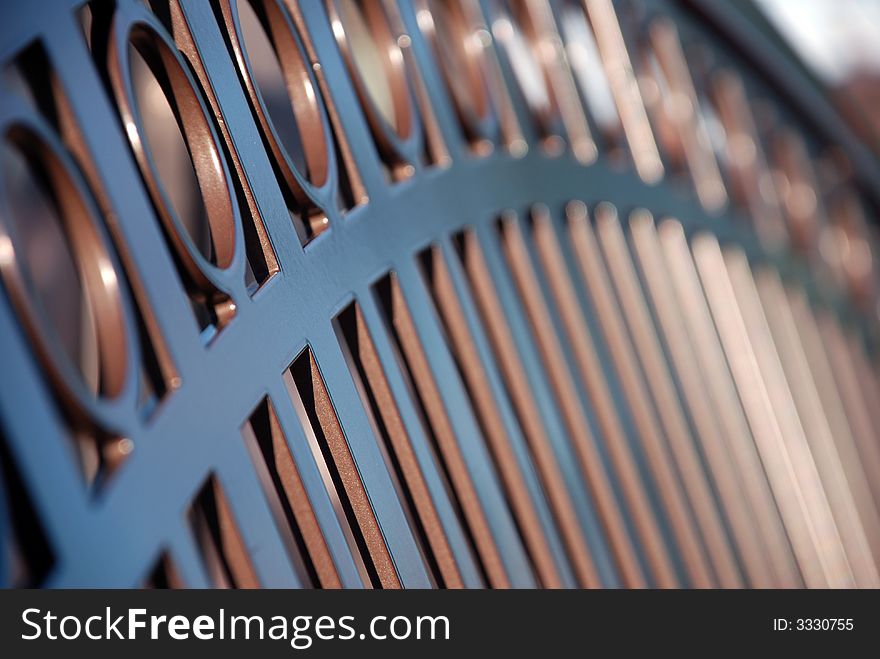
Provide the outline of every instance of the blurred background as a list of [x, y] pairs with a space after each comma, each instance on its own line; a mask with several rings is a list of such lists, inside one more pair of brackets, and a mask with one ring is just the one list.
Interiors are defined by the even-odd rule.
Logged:
[[60, 16], [43, 16], [37, 3], [0, 3], [0, 578], [0, 586], [593, 587], [880, 586], [880, 184], [880, 0], [70, 0]]
[[880, 2], [873, 0], [755, 0], [758, 7], [794, 52], [829, 91], [830, 96], [860, 134], [877, 154], [880, 137]]

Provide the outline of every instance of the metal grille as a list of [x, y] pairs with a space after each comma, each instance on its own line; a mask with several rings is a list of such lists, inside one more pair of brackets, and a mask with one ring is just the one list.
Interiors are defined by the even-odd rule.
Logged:
[[725, 3], [591, 0], [210, 0], [44, 0], [0, 9], [0, 174], [0, 542], [0, 584], [16, 586], [293, 587], [843, 587], [880, 585], [880, 375], [876, 365], [877, 277], [874, 244], [879, 170], [811, 85]]

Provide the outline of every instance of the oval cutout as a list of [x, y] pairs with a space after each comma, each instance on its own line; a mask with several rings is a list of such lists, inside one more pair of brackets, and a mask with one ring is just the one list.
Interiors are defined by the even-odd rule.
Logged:
[[268, 120], [268, 129], [273, 132], [293, 167], [304, 174], [313, 185], [322, 186], [328, 179], [327, 141], [318, 100], [318, 93], [308, 72], [309, 67], [288, 25], [288, 16], [276, 0], [237, 0], [236, 4], [243, 46], [249, 63], [249, 72]]
[[[489, 110], [488, 94], [480, 62], [482, 45], [479, 43], [477, 35], [469, 28], [468, 21], [459, 0], [426, 0], [433, 24], [438, 61], [458, 112], [464, 122], [471, 124], [477, 123], [485, 118]], [[476, 128], [469, 124], [470, 130]]]
[[[227, 269], [234, 261], [237, 218], [223, 153], [201, 100], [200, 93], [182, 65], [178, 55], [149, 26], [139, 25], [132, 31], [126, 49], [138, 125], [126, 125], [126, 130], [141, 162], [141, 167], [152, 196], [167, 228], [174, 227], [169, 238], [180, 256], [189, 251], [200, 256], [209, 264], [221, 269]], [[202, 277], [191, 262], [187, 267], [199, 281]], [[144, 162], [145, 150], [150, 156]]]
[[98, 337], [90, 302], [56, 202], [45, 183], [45, 176], [38, 172], [21, 151], [6, 142], [1, 147], [2, 181], [5, 188], [10, 212], [5, 221], [11, 224], [18, 243], [14, 247], [17, 264], [24, 273], [29, 292], [42, 311], [64, 352], [78, 370], [89, 391], [97, 394], [99, 387]]
[[174, 110], [158, 80], [137, 48], [130, 44], [129, 53], [134, 94], [148, 148], [161, 184], [174, 210], [191, 239], [205, 259], [215, 263], [211, 232], [207, 213], [194, 163], [184, 136], [179, 127]]
[[64, 164], [38, 135], [26, 127], [15, 127], [8, 132], [0, 148], [0, 182], [5, 209], [0, 227], [0, 267], [13, 301], [40, 357], [45, 361], [56, 382], [64, 382], [64, 395], [79, 396], [79, 387], [68, 379], [67, 370], [58, 360], [67, 361], [89, 395], [110, 398], [118, 396], [126, 385], [128, 364], [126, 329], [119, 279], [106, 243], [95, 223], [90, 207]]
[[333, 29], [337, 39], [345, 46], [350, 67], [357, 78], [356, 84], [362, 97], [366, 97], [372, 107], [379, 115], [379, 119], [390, 126], [398, 136], [404, 139], [409, 138], [412, 128], [412, 121], [409, 97], [404, 68], [403, 55], [394, 37], [381, 3], [376, 0], [370, 0], [360, 3], [355, 0], [335, 0], [336, 17], [333, 22]]

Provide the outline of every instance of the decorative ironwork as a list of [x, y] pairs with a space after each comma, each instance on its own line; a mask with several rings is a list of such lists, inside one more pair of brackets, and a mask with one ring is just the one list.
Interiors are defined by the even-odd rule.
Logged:
[[880, 585], [880, 376], [876, 360], [878, 297], [875, 239], [880, 170], [811, 85], [726, 5], [706, 0], [314, 0], [48, 0], [0, 9], [0, 275], [0, 583], [13, 586], [294, 587], [843, 587]]

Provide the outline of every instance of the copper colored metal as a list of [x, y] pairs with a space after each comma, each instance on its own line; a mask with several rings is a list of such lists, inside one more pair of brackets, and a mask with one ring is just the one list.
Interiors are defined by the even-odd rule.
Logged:
[[840, 392], [847, 418], [852, 427], [858, 449], [860, 460], [871, 477], [869, 482], [872, 488], [875, 502], [880, 506], [880, 490], [876, 477], [880, 470], [880, 448], [877, 437], [878, 432], [870, 410], [874, 407], [873, 400], [864, 398], [869, 391], [861, 386], [846, 335], [834, 319], [825, 313], [819, 313], [815, 315], [819, 332], [830, 359], [834, 379]]
[[725, 588], [742, 587], [743, 583], [717, 507], [686, 419], [641, 288], [616, 211], [607, 206], [597, 211], [596, 232], [632, 341], [632, 345], [656, 407], [659, 427], [664, 433], [673, 459], [700, 532], [718, 584]]
[[[185, 281], [199, 300], [216, 308], [221, 326], [235, 314], [235, 304], [230, 297], [230, 273], [235, 273], [239, 288], [243, 285], [243, 235], [237, 206], [234, 202], [232, 185], [219, 142], [195, 84], [174, 45], [152, 26], [117, 13], [114, 17], [121, 25], [110, 33], [107, 49], [107, 70], [110, 83], [126, 133], [146, 184], [173, 251], [180, 264]], [[153, 75], [167, 80], [167, 86], [162, 90], [172, 107], [177, 109], [176, 116], [195, 170], [211, 233], [211, 260], [202, 254], [188, 234], [182, 219], [171, 203], [149, 148], [134, 88], [132, 58], [134, 49], [148, 64]]]
[[[268, 472], [270, 463], [282, 491], [270, 495], [272, 484], [268, 482], [264, 486], [268, 497], [284, 496], [296, 521], [297, 529], [302, 536], [303, 542], [308, 554], [308, 560], [314, 568], [318, 581], [315, 585], [324, 588], [341, 588], [341, 583], [333, 561], [309, 500], [300, 475], [289, 449], [286, 438], [273, 406], [267, 400], [268, 434], [268, 447], [261, 447], [253, 426], [250, 422], [242, 426], [242, 433], [259, 471], [260, 462]], [[287, 523], [282, 512], [277, 510], [276, 519], [280, 528]], [[267, 482], [272, 480], [272, 475], [266, 473], [265, 478]], [[268, 449], [268, 457], [264, 454]]]
[[[543, 64], [539, 48], [538, 39], [532, 19], [523, 0], [502, 0], [496, 3], [497, 14], [492, 25], [492, 32], [497, 43], [501, 44], [512, 73], [513, 83], [517, 85], [525, 104], [528, 115], [524, 117], [531, 126], [539, 143], [547, 153], [558, 155], [563, 149], [559, 109], [559, 105]], [[523, 143], [523, 152], [528, 147]]]
[[[666, 444], [637, 366], [636, 361], [599, 249], [589, 218], [582, 206], [577, 215], [569, 214], [572, 240], [581, 275], [592, 297], [605, 341], [609, 347], [612, 360], [620, 378], [623, 391], [652, 474], [656, 480], [660, 498], [682, 555], [686, 557], [685, 568], [695, 587], [712, 587], [713, 575], [701, 543], [678, 477], [674, 470]], [[614, 211], [607, 205], [596, 209], [597, 219]]]
[[498, 145], [508, 148], [515, 155], [523, 155], [525, 142], [507, 90], [502, 79], [490, 32], [477, 0], [421, 0], [416, 9], [417, 22], [433, 48], [445, 85], [448, 90], [464, 134], [475, 155], [487, 155]]
[[664, 169], [649, 121], [617, 17], [610, 0], [583, 0], [586, 6], [606, 72], [637, 171], [646, 183], [656, 183], [663, 177]]
[[692, 78], [675, 26], [671, 21], [658, 19], [649, 27], [649, 37], [652, 50], [669, 86], [668, 95], [663, 100], [667, 115], [675, 128], [677, 138], [680, 142], [699, 200], [709, 211], [719, 210], [727, 202], [727, 194], [709, 137]]
[[14, 224], [3, 217], [11, 216], [10, 196], [14, 191], [0, 188], [0, 276], [47, 377], [71, 426], [71, 433], [80, 452], [81, 470], [88, 485], [94, 485], [102, 467], [106, 475], [113, 471], [135, 447], [123, 434], [125, 414], [136, 408], [138, 354], [132, 312], [112, 247], [96, 221], [97, 215], [85, 186], [60, 144], [40, 124], [19, 122], [4, 127], [7, 148], [14, 148], [25, 157], [29, 167], [38, 167], [52, 191], [53, 210], [80, 280], [82, 309], [94, 330], [93, 383], [61, 346], [57, 330], [38, 301], [33, 279], [38, 273], [30, 270], [18, 251], [24, 246]]
[[769, 515], [767, 510], [755, 511], [747, 487], [747, 480], [731, 449], [724, 424], [713, 408], [710, 384], [705, 382], [707, 373], [713, 373], [716, 380], [723, 374], [718, 369], [706, 370], [700, 364], [699, 345], [689, 331], [684, 303], [676, 292], [672, 278], [665, 263], [659, 237], [652, 216], [642, 209], [630, 217], [630, 231], [634, 249], [661, 333], [670, 353], [670, 361], [680, 383], [684, 400], [713, 479], [749, 584], [754, 587], [770, 587], [783, 584], [776, 579], [771, 561], [765, 552], [757, 517]]
[[496, 43], [492, 37], [492, 33], [488, 25], [484, 23], [485, 17], [481, 20], [477, 20], [476, 14], [483, 14], [477, 10], [477, 0], [469, 0], [478, 25], [477, 32], [486, 60], [487, 79], [490, 92], [498, 110], [498, 117], [504, 145], [513, 157], [523, 157], [528, 150], [528, 145], [523, 134], [523, 130], [512, 101], [509, 90], [504, 79], [497, 51]]
[[[540, 253], [543, 267], [548, 277], [554, 300], [562, 315], [565, 332], [574, 349], [579, 375], [588, 389], [605, 443], [627, 506], [627, 512], [631, 515], [655, 582], [662, 587], [673, 587], [677, 580], [655, 519], [652, 514], [644, 485], [640, 479], [606, 383], [601, 376], [594, 345], [576, 302], [573, 286], [565, 269], [561, 251], [547, 224], [539, 219], [536, 225], [542, 233]], [[543, 299], [518, 225], [511, 219], [505, 223], [506, 249], [538, 340], [550, 378], [572, 436], [586, 440], [578, 444], [583, 468], [589, 479], [602, 464], [594, 444], [599, 439], [593, 437], [589, 424], [577, 398], [574, 377], [566, 364], [561, 345], [549, 320], [549, 311]], [[623, 524], [618, 521], [604, 520], [624, 573], [629, 580], [644, 579], [639, 573], [629, 545], [632, 540], [624, 535]]]
[[185, 588], [186, 584], [181, 577], [173, 561], [168, 554], [163, 554], [157, 563], [154, 569], [149, 576], [145, 584], [145, 588], [152, 588], [156, 589], [165, 588], [176, 589]]
[[298, 1], [294, 0], [283, 0], [285, 8], [289, 11], [293, 24], [301, 38], [303, 46], [323, 100], [340, 155], [340, 177], [343, 171], [350, 190], [352, 200], [355, 205], [367, 203], [369, 199], [363, 179], [352, 150], [350, 142], [342, 126], [340, 111], [336, 104], [330, 91], [330, 86], [318, 59], [315, 43], [306, 27], [305, 20]]
[[776, 137], [772, 146], [775, 159], [780, 169], [782, 185], [777, 185], [781, 202], [787, 216], [789, 233], [795, 246], [805, 251], [818, 249], [821, 232], [826, 231], [828, 222], [819, 193], [819, 186], [807, 147], [799, 133], [791, 129], [782, 129]]
[[377, 145], [385, 158], [391, 164], [395, 177], [404, 178], [413, 173], [413, 162], [406, 162], [406, 155], [402, 153], [401, 144], [414, 136], [417, 124], [412, 94], [407, 77], [404, 54], [393, 30], [387, 9], [381, 0], [326, 0], [333, 33], [345, 61], [354, 86]]
[[[226, 30], [239, 73], [247, 91], [252, 110], [257, 118], [264, 138], [289, 190], [304, 213], [311, 218], [309, 229], [314, 235], [326, 229], [328, 207], [335, 205], [338, 184], [333, 140], [321, 95], [312, 68], [305, 54], [301, 39], [286, 8], [279, 0], [225, 0], [219, 4]], [[259, 36], [248, 32], [266, 30], [265, 36], [272, 51], [268, 56], [277, 58], [294, 126], [275, 126], [276, 122], [290, 117], [272, 117], [263, 94], [272, 90], [262, 90], [255, 66], [248, 53], [248, 36], [252, 40]], [[298, 145], [287, 144], [280, 136], [280, 129], [297, 132]], [[290, 148], [300, 147], [302, 153], [291, 153]], [[303, 166], [296, 166], [301, 159]], [[246, 18], [241, 12], [248, 11]]]
[[853, 576], [811, 454], [808, 448], [763, 314], [759, 309], [753, 281], [741, 253], [731, 252], [726, 259], [716, 240], [708, 235], [695, 238], [693, 250], [696, 263], [747, 414], [760, 452], [807, 586], [854, 586]]
[[777, 274], [762, 268], [755, 273], [755, 283], [799, 418], [812, 455], [856, 582], [863, 587], [876, 587], [880, 578], [871, 550], [870, 537], [876, 538], [880, 526], [873, 505], [857, 496], [867, 485], [854, 482], [856, 475], [852, 470], [855, 446], [846, 445], [843, 434], [834, 435], [817, 387], [784, 287]]
[[[87, 301], [86, 312], [92, 314], [97, 334], [98, 364], [101, 385], [99, 395], [112, 399], [123, 393], [131, 366], [127, 352], [127, 333], [133, 329], [128, 328], [116, 268], [108, 242], [94, 223], [95, 217], [82, 183], [77, 181], [69, 163], [62, 160], [56, 150], [34, 129], [20, 124], [10, 128], [5, 148], [11, 148], [25, 156], [29, 163], [38, 164], [47, 177], [52, 190], [61, 228], [82, 281], [83, 295]], [[77, 370], [66, 355], [61, 355], [54, 337], [44, 334], [51, 323], [43, 317], [45, 310], [34, 304], [33, 278], [37, 273], [27, 271], [26, 264], [19, 261], [16, 251], [20, 243], [13, 224], [5, 221], [0, 224], [0, 271], [13, 299], [44, 357], [48, 372], [57, 378], [59, 387], [81, 389], [70, 382], [71, 370]], [[6, 189], [0, 192], [5, 214], [11, 212], [9, 197], [14, 191]]]
[[586, 8], [580, 0], [568, 0], [562, 7], [560, 21], [566, 49], [566, 55], [574, 77], [580, 88], [591, 117], [596, 124], [601, 138], [604, 155], [611, 158], [620, 157], [615, 151], [623, 146], [623, 129], [607, 77], [599, 53], [594, 32], [586, 13]]
[[843, 281], [853, 302], [868, 313], [876, 317], [879, 286], [877, 280], [877, 268], [872, 250], [872, 240], [868, 227], [868, 219], [864, 205], [850, 181], [843, 179], [831, 185], [826, 204], [830, 217], [832, 229], [823, 236], [820, 245], [831, 264]]
[[189, 512], [192, 530], [203, 556], [208, 577], [213, 587], [251, 589], [261, 587], [248, 553], [232, 511], [219, 480], [212, 475], [199, 494]]
[[[578, 526], [571, 496], [566, 490], [560, 468], [553, 453], [532, 393], [528, 385], [528, 378], [507, 325], [503, 322], [498, 322], [504, 315], [485, 265], [481, 251], [472, 233], [465, 233], [462, 257], [482, 313], [483, 321], [493, 344], [494, 351], [542, 478], [542, 482], [558, 522], [581, 585], [587, 587], [596, 586], [598, 579], [590, 552]], [[603, 490], [599, 491], [597, 483], [595, 498], [603, 501], [611, 499], [610, 483], [605, 482]], [[595, 470], [600, 479], [607, 481], [603, 471]], [[613, 502], [599, 505], [614, 505]]]
[[[266, 224], [258, 205], [245, 167], [229, 131], [227, 122], [219, 121], [218, 129], [224, 141], [251, 218], [242, 218], [242, 221], [251, 223], [256, 239], [256, 247], [247, 246], [249, 259], [255, 257], [254, 252], [259, 251], [260, 267], [266, 269], [266, 279], [278, 272], [279, 268], [275, 252], [267, 233]], [[190, 26], [178, 0], [168, 0], [172, 35], [175, 43], [192, 68], [204, 94], [207, 102], [215, 116], [223, 117], [219, 101], [210, 82], [205, 65], [195, 41]]]
[[731, 71], [722, 71], [715, 74], [713, 80], [713, 98], [726, 135], [726, 166], [730, 180], [731, 192], [739, 202], [746, 207], [758, 234], [769, 248], [777, 247], [788, 239], [777, 191], [771, 174], [746, 91], [742, 79]]
[[423, 401], [431, 425], [448, 470], [452, 485], [458, 493], [462, 508], [492, 587], [499, 588], [509, 587], [510, 583], [499, 555], [497, 546], [486, 521], [485, 514], [479, 504], [472, 480], [463, 458], [438, 389], [430, 370], [417, 332], [396, 278], [391, 276], [392, 321], [406, 359], [412, 372], [415, 384]]
[[[413, 52], [412, 37], [404, 31], [402, 20], [396, 11], [394, 5], [389, 5], [391, 9], [393, 22], [397, 35], [397, 41], [401, 46], [412, 84], [414, 99], [421, 122], [420, 127], [424, 135], [423, 157], [414, 158], [415, 162], [443, 168], [451, 165], [452, 157], [431, 96]], [[395, 172], [398, 177], [405, 178], [413, 174], [416, 166], [409, 164], [400, 168]], [[410, 141], [419, 147], [417, 137], [413, 136]]]
[[[853, 428], [858, 428], [858, 419], [849, 419], [841, 397], [843, 389], [836, 383], [835, 372], [846, 368], [846, 364], [832, 365], [830, 352], [827, 348], [819, 331], [815, 314], [810, 308], [803, 292], [788, 289], [789, 305], [811, 366], [815, 383], [831, 428], [831, 434], [839, 454], [841, 463], [845, 472], [848, 486], [864, 524], [868, 542], [876, 566], [880, 547], [880, 519], [878, 503], [872, 494], [872, 484], [875, 472], [877, 451], [873, 463], [870, 456], [861, 456]], [[863, 357], [858, 363], [868, 363]]]
[[739, 398], [732, 362], [728, 362], [725, 344], [712, 317], [682, 226], [677, 220], [667, 219], [662, 222], [658, 231], [666, 265], [669, 270], [675, 292], [681, 302], [689, 334], [693, 340], [700, 368], [706, 376], [704, 382], [709, 391], [714, 413], [718, 416], [732, 457], [739, 472], [744, 493], [748, 500], [757, 524], [765, 555], [769, 557], [778, 586], [794, 587], [804, 583], [790, 543], [790, 535], [781, 517], [769, 479], [769, 469], [765, 468], [758, 452], [754, 434], [747, 422], [744, 399]]
[[338, 474], [365, 543], [367, 552], [377, 575], [379, 585], [383, 588], [400, 588], [401, 584], [368, 496], [351, 454], [346, 437], [341, 427], [318, 366], [313, 354], [308, 351], [308, 363], [311, 379], [311, 393], [313, 397], [314, 413]]
[[421, 518], [430, 547], [443, 579], [444, 586], [448, 588], [463, 588], [462, 578], [424, 478], [385, 375], [360, 307], [354, 308], [357, 342], [356, 347], [358, 359], [366, 376], [367, 383], [374, 397], [386, 428], [396, 459], [399, 464], [416, 511]]
[[93, 196], [98, 208], [104, 219], [126, 280], [131, 291], [132, 305], [143, 324], [144, 333], [139, 358], [141, 369], [146, 358], [155, 360], [155, 377], [163, 391], [174, 389], [180, 382], [178, 371], [148, 299], [142, 274], [137, 271], [132, 254], [132, 246], [126, 242], [116, 209], [86, 142], [86, 135], [79, 123], [63, 85], [56, 72], [50, 70], [51, 101], [55, 109], [58, 132], [61, 142], [69, 151], [82, 173], [86, 186]]
[[[875, 357], [869, 349], [865, 346], [863, 338], [851, 332], [847, 337], [850, 359], [856, 372], [856, 377], [868, 415], [872, 420], [872, 427], [876, 436], [879, 426], [877, 422], [880, 412], [876, 403], [880, 398], [880, 383], [877, 378]], [[863, 466], [867, 473], [870, 484], [876, 482], [876, 458], [869, 460], [864, 460]], [[878, 506], [880, 506], [880, 498], [874, 496]], [[879, 446], [876, 451], [880, 452]]]
[[575, 158], [586, 165], [596, 160], [599, 153], [587, 121], [584, 109], [580, 101], [568, 61], [565, 56], [563, 45], [551, 7], [547, 0], [519, 0], [522, 4], [523, 13], [529, 17], [524, 23], [530, 33], [530, 38], [537, 57], [543, 68], [570, 145]]
[[[175, 0], [57, 1], [49, 7], [21, 4], [0, 8], [0, 555], [0, 585], [63, 587], [572, 587], [880, 587], [880, 281], [876, 263], [879, 169], [821, 94], [749, 19], [712, 0], [416, 0], [219, 0], [203, 3]], [[651, 211], [680, 216], [655, 223]]]
[[[434, 294], [459, 361], [464, 379], [468, 388], [488, 443], [505, 486], [508, 498], [543, 586], [557, 589], [561, 584], [560, 577], [536, 511], [528, 493], [524, 478], [505, 432], [501, 415], [492, 393], [475, 344], [469, 330], [458, 298], [442, 255], [435, 248], [431, 262], [431, 278]], [[588, 564], [587, 583], [594, 586], [597, 582], [594, 566]]]
[[417, 16], [421, 29], [429, 38], [437, 56], [437, 61], [459, 118], [469, 137], [477, 140], [486, 139], [482, 127], [492, 109], [487, 80], [484, 48], [472, 22], [473, 9], [466, 6], [467, 0], [426, 0], [420, 3]]

